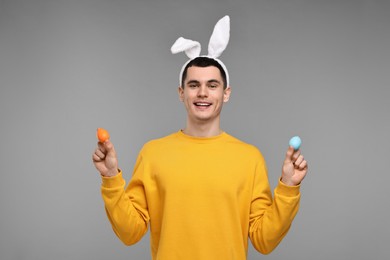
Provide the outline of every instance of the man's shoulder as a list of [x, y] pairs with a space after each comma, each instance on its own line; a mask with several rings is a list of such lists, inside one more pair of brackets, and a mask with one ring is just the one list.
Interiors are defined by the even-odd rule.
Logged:
[[261, 153], [257, 146], [255, 146], [255, 145], [242, 140], [232, 135], [228, 134], [227, 133], [228, 139], [227, 138], [228, 142], [229, 143], [234, 146], [236, 147], [234, 148], [241, 150], [241, 151], [245, 151], [248, 153], [250, 153], [257, 156], [260, 155], [261, 157]]
[[164, 136], [152, 139], [146, 142], [143, 147], [143, 150], [148, 149], [153, 149], [161, 146], [165, 146], [173, 141], [177, 139], [177, 133], [175, 132]]

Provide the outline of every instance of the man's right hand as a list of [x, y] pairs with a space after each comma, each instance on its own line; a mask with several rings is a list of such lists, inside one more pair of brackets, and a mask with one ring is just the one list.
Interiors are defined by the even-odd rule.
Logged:
[[103, 143], [99, 142], [98, 141], [98, 146], [95, 150], [92, 156], [92, 159], [95, 166], [102, 176], [107, 177], [112, 177], [118, 174], [118, 162], [116, 153], [113, 145], [110, 140], [108, 140]]

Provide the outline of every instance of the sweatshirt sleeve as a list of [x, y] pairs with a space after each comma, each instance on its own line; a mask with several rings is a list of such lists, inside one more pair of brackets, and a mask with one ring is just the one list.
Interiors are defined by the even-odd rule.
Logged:
[[140, 154], [137, 160], [132, 178], [127, 188], [125, 190], [125, 181], [123, 178], [121, 170], [115, 177], [102, 177], [101, 193], [105, 206], [106, 213], [115, 233], [122, 242], [127, 245], [131, 245], [139, 241], [147, 231], [149, 217], [142, 178], [144, 174], [144, 163]]
[[264, 254], [268, 254], [272, 252], [286, 235], [299, 208], [300, 194], [300, 186], [288, 186], [284, 184], [279, 180], [278, 184], [274, 191], [274, 198], [272, 198], [264, 159], [263, 158], [257, 166], [254, 181], [253, 193], [250, 217], [250, 223], [249, 236], [254, 247], [260, 252]]

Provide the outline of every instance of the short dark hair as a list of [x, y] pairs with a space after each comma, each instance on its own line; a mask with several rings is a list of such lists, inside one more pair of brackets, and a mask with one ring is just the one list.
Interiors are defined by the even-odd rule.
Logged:
[[189, 62], [184, 69], [182, 75], [181, 83], [181, 87], [184, 88], [184, 82], [186, 78], [187, 74], [187, 71], [189, 67], [206, 67], [213, 66], [218, 68], [220, 72], [221, 76], [223, 80], [224, 89], [226, 89], [227, 85], [226, 73], [225, 72], [223, 68], [220, 64], [219, 62], [214, 59], [207, 57], [202, 56], [194, 59]]

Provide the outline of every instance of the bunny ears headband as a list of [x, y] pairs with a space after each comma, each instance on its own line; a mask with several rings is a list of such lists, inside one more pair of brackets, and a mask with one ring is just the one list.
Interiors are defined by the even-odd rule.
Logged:
[[[225, 49], [229, 41], [230, 33], [230, 20], [229, 16], [225, 16], [219, 20], [215, 26], [209, 42], [208, 49], [208, 55], [203, 55], [203, 57], [211, 58], [217, 61], [221, 65], [225, 72], [226, 76], [227, 85], [229, 85], [229, 75], [225, 65], [218, 58], [222, 53]], [[171, 48], [171, 52], [174, 54], [181, 52], [185, 52], [185, 53], [189, 59], [183, 66], [181, 70], [179, 79], [181, 85], [183, 72], [187, 64], [192, 60], [200, 56], [201, 46], [199, 42], [198, 42], [180, 37], [176, 41]]]

